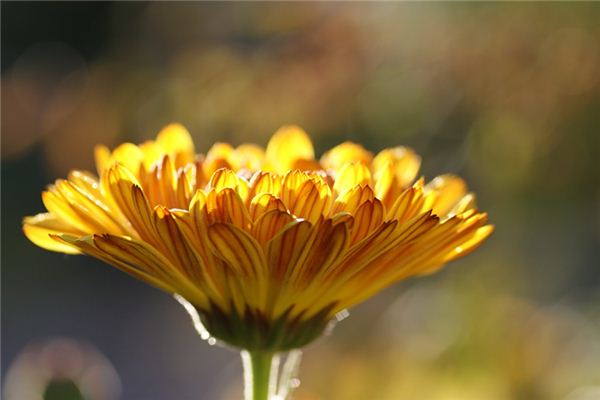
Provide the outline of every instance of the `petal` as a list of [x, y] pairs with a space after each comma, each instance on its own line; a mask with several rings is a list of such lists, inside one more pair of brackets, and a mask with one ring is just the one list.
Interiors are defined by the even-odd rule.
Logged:
[[288, 173], [284, 178], [281, 196], [282, 201], [291, 213], [300, 218], [304, 218], [314, 223], [315, 221], [329, 209], [332, 200], [331, 195], [331, 190], [324, 180], [317, 175], [301, 172], [296, 170]]
[[269, 142], [266, 149], [266, 168], [275, 172], [284, 173], [292, 169], [295, 163], [299, 160], [314, 160], [314, 151], [311, 140], [305, 132], [298, 126], [284, 126], [277, 131], [272, 137]]
[[355, 243], [365, 238], [383, 222], [384, 214], [384, 207], [380, 200], [374, 199], [375, 200], [365, 202], [360, 206], [357, 209], [354, 214], [354, 222], [351, 231], [351, 244]]
[[372, 153], [368, 151], [362, 146], [358, 144], [350, 142], [345, 142], [327, 151], [321, 158], [321, 165], [326, 169], [340, 170], [345, 164], [359, 162], [369, 166], [373, 157]]
[[148, 170], [152, 170], [155, 166], [155, 164], [161, 161], [163, 157], [166, 153], [162, 148], [157, 142], [152, 140], [148, 140], [138, 146], [142, 152], [144, 157], [143, 166]]
[[337, 284], [342, 284], [344, 280], [354, 275], [362, 270], [371, 262], [402, 243], [407, 243], [411, 240], [429, 230], [438, 223], [437, 217], [433, 216], [428, 212], [414, 218], [410, 221], [404, 224], [399, 224], [395, 221], [385, 222], [381, 224], [367, 237], [352, 246], [342, 259], [338, 261], [338, 265], [333, 269], [329, 279], [338, 280]]
[[107, 167], [111, 167], [113, 164], [118, 163], [122, 165], [132, 173], [137, 174], [144, 160], [144, 155], [139, 147], [131, 143], [125, 143], [118, 146], [112, 153], [110, 161]]
[[[260, 244], [246, 232], [230, 224], [216, 223], [208, 228], [208, 233], [207, 237], [213, 249], [214, 256], [222, 261], [226, 267], [230, 291], [238, 292], [246, 304], [253, 308], [266, 309], [267, 289], [268, 282], [266, 260]], [[236, 303], [237, 311], [244, 311], [239, 299]], [[230, 297], [235, 296], [231, 292]]]
[[332, 216], [340, 212], [346, 212], [353, 214], [356, 212], [357, 208], [367, 201], [372, 201], [375, 199], [375, 195], [372, 189], [368, 186], [358, 186], [346, 191], [337, 198], [332, 208]]
[[86, 233], [73, 228], [61, 221], [50, 213], [44, 213], [29, 217], [23, 219], [23, 231], [27, 238], [35, 244], [45, 249], [58, 252], [70, 254], [77, 254], [81, 252], [78, 249], [68, 244], [57, 241], [48, 235], [54, 235], [67, 234], [75, 236], [82, 236]]
[[101, 145], [97, 145], [94, 149], [94, 155], [96, 167], [99, 176], [109, 165], [111, 153], [108, 147]]
[[[51, 185], [48, 190], [42, 193], [42, 201], [47, 210], [63, 223], [69, 225], [74, 229], [84, 232], [93, 232], [95, 227], [93, 221], [90, 221], [87, 214], [80, 212], [77, 208], [73, 208], [69, 202], [61, 193], [55, 185]], [[58, 180], [57, 184], [63, 181]]]
[[257, 171], [261, 169], [265, 161], [265, 151], [259, 146], [251, 144], [244, 144], [237, 147], [235, 151], [235, 154], [238, 160], [237, 164], [239, 168], [245, 168], [251, 171]]
[[100, 185], [97, 178], [90, 173], [85, 171], [73, 170], [68, 174], [68, 180], [92, 196], [97, 199], [102, 199], [103, 196], [100, 190]]
[[206, 177], [210, 176], [219, 169], [223, 168], [230, 169], [237, 169], [237, 165], [234, 164], [236, 160], [234, 154], [235, 150], [230, 144], [224, 143], [215, 143], [209, 150], [203, 163], [203, 171]]
[[298, 258], [296, 266], [290, 266], [290, 270], [289, 279], [304, 288], [308, 287], [313, 281], [315, 277], [326, 273], [330, 266], [334, 264], [343, 254], [350, 244], [350, 235], [347, 225], [342, 223], [335, 224], [329, 219], [325, 219], [313, 226], [314, 236], [311, 236], [311, 242], [304, 246], [306, 256]]
[[121, 222], [116, 219], [114, 214], [104, 202], [87, 192], [82, 188], [69, 181], [58, 181], [56, 185], [56, 189], [69, 204], [74, 211], [90, 226], [93, 227], [93, 231], [99, 233], [111, 233], [119, 235], [127, 233], [122, 227]]
[[303, 220], [297, 220], [287, 225], [285, 229], [277, 234], [267, 245], [267, 257], [270, 273], [277, 282], [282, 282], [288, 273], [296, 263], [308, 241], [312, 225], [310, 222]]
[[180, 153], [185, 154], [194, 154], [194, 144], [190, 134], [185, 127], [177, 123], [172, 123], [162, 129], [157, 136], [156, 142], [162, 149], [164, 153], [172, 155]]
[[79, 238], [72, 237], [68, 235], [60, 235], [57, 239], [77, 247], [83, 252], [106, 262], [133, 276], [169, 293], [179, 293], [190, 301], [200, 306], [208, 307], [208, 302], [205, 294], [195, 286], [167, 259], [154, 248], [146, 243], [123, 237], [111, 235], [96, 235]]
[[349, 163], [344, 165], [337, 175], [335, 181], [333, 188], [336, 193], [341, 194], [358, 186], [372, 185], [371, 173], [366, 165], [362, 163]]
[[253, 223], [252, 232], [252, 236], [263, 246], [288, 224], [294, 221], [294, 217], [287, 212], [275, 208], [264, 213]]
[[122, 214], [140, 237], [152, 243], [156, 240], [156, 236], [153, 225], [152, 210], [148, 200], [138, 183], [136, 178], [125, 168], [118, 164], [109, 169], [103, 176], [104, 184], [111, 199], [115, 206]]
[[180, 272], [195, 282], [201, 282], [202, 278], [201, 270], [198, 268], [200, 263], [192, 249], [188, 245], [173, 216], [167, 208], [163, 207], [158, 207], [154, 210], [153, 219], [157, 235], [161, 240], [157, 242], [158, 250], [169, 259]]
[[249, 230], [251, 226], [251, 219], [242, 199], [233, 189], [226, 188], [218, 192], [211, 190], [206, 197], [206, 205], [205, 210], [209, 225], [215, 222], [230, 223], [244, 230]]
[[455, 247], [446, 255], [444, 259], [444, 263], [446, 263], [465, 256], [473, 251], [483, 243], [493, 232], [495, 228], [493, 225], [488, 225], [478, 228], [462, 242]]
[[261, 193], [253, 198], [251, 203], [249, 209], [250, 216], [252, 221], [256, 221], [265, 213], [274, 210], [278, 210], [284, 212], [289, 212], [287, 208], [281, 200], [275, 196], [269, 193]]
[[464, 181], [459, 177], [452, 175], [443, 175], [435, 178], [425, 186], [425, 194], [427, 198], [427, 207], [433, 209], [434, 213], [440, 216], [446, 216], [467, 194], [467, 187]]
[[[321, 219], [318, 223], [312, 226], [309, 231], [300, 232], [308, 227], [291, 229], [287, 234], [289, 238], [295, 239], [295, 243], [279, 242], [282, 247], [277, 250], [274, 246], [270, 248], [273, 254], [270, 262], [284, 262], [282, 269], [285, 271], [285, 276], [274, 313], [276, 315], [293, 306], [299, 310], [305, 310], [307, 316], [313, 315], [321, 310], [323, 306], [312, 307], [316, 299], [320, 299], [324, 289], [321, 278], [326, 275], [327, 271], [342, 257], [349, 245], [349, 236], [346, 224], [334, 224], [332, 220]], [[287, 251], [286, 246], [293, 246], [298, 249], [297, 254], [286, 261], [275, 257], [276, 252]]]
[[283, 179], [281, 175], [271, 173], [267, 172], [260, 171], [255, 173], [250, 180], [249, 187], [249, 192], [248, 197], [249, 201], [252, 201], [254, 197], [259, 195], [263, 193], [268, 193], [278, 197], [280, 196], [283, 182]]
[[260, 245], [247, 233], [233, 225], [224, 223], [216, 223], [208, 228], [208, 239], [213, 246], [216, 256], [227, 262], [228, 265], [243, 276], [262, 277], [265, 275], [266, 265], [264, 256]]
[[428, 208], [424, 206], [424, 198], [423, 189], [419, 186], [412, 187], [405, 190], [401, 193], [387, 213], [387, 219], [392, 220], [394, 219], [403, 222], [407, 221]]
[[386, 149], [377, 154], [373, 161], [372, 166], [376, 179], [380, 177], [381, 172], [389, 168], [393, 171], [393, 174], [397, 181], [397, 184], [401, 187], [406, 187], [414, 180], [419, 170], [421, 162], [420, 158], [412, 149], [405, 147], [396, 147], [394, 148]]
[[245, 179], [239, 176], [229, 169], [221, 168], [214, 172], [208, 184], [208, 188], [213, 188], [217, 191], [219, 191], [226, 188], [230, 188], [234, 190], [239, 194], [241, 198], [245, 200], [247, 197], [249, 192], [248, 183]]

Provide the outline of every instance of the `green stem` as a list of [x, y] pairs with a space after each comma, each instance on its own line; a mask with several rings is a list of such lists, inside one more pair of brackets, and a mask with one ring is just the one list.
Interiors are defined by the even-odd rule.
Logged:
[[244, 396], [245, 400], [270, 400], [275, 393], [277, 382], [278, 358], [273, 352], [262, 352], [256, 351], [252, 352], [246, 351], [241, 352], [244, 370]]

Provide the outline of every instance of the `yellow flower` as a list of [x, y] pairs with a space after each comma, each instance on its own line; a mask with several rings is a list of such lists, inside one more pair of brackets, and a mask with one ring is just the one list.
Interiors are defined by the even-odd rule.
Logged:
[[74, 170], [67, 179], [59, 179], [41, 195], [48, 212], [25, 218], [23, 228], [28, 238], [40, 247], [64, 253], [85, 253], [102, 260], [166, 292], [179, 295], [194, 306], [207, 330], [218, 339], [244, 349], [277, 351], [300, 347], [316, 338], [335, 314], [364, 300], [396, 282], [412, 276], [432, 273], [448, 262], [473, 251], [494, 229], [486, 223], [486, 215], [474, 208], [474, 197], [460, 178], [445, 174], [426, 184], [422, 178], [415, 181], [421, 160], [411, 149], [400, 147], [386, 149], [375, 155], [357, 144], [346, 142], [326, 152], [320, 160], [315, 160], [312, 144], [306, 133], [296, 126], [283, 127], [271, 138], [266, 149], [253, 145], [216, 144], [204, 155], [196, 155], [189, 133], [176, 123], [161, 130], [156, 140], [137, 145], [126, 143], [111, 151], [104, 147], [96, 148], [97, 175]]

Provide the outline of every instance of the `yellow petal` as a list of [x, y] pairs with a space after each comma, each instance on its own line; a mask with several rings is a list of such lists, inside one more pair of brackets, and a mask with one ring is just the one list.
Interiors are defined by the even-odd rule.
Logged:
[[355, 243], [366, 237], [382, 223], [384, 216], [384, 207], [380, 200], [376, 199], [364, 202], [361, 206], [358, 207], [354, 214], [354, 221], [351, 232], [351, 243]]
[[77, 186], [97, 199], [102, 199], [103, 197], [100, 189], [100, 185], [97, 178], [90, 173], [85, 171], [73, 170], [68, 174], [68, 180]]
[[108, 166], [109, 167], [115, 163], [119, 163], [126, 168], [133, 174], [137, 174], [140, 168], [143, 164], [144, 159], [144, 155], [139, 147], [131, 143], [125, 143], [118, 146], [112, 153], [110, 162]]
[[114, 214], [104, 202], [99, 199], [94, 197], [82, 188], [69, 181], [59, 181], [56, 186], [57, 189], [61, 194], [69, 203], [74, 211], [75, 210], [88, 225], [93, 227], [95, 233], [110, 233], [119, 235], [127, 233], [122, 228], [120, 222], [113, 216]]
[[50, 213], [42, 213], [35, 216], [23, 218], [23, 231], [28, 239], [37, 245], [45, 249], [58, 252], [70, 254], [77, 254], [81, 252], [78, 249], [70, 245], [57, 241], [48, 235], [52, 235], [68, 234], [77, 236], [81, 236], [85, 234], [84, 232], [77, 230], [62, 222]]
[[221, 168], [212, 175], [208, 185], [210, 189], [213, 188], [218, 191], [228, 188], [235, 189], [238, 184], [238, 177], [233, 171], [229, 169]]
[[[296, 307], [306, 313], [307, 317], [316, 313], [323, 309], [322, 297], [325, 287], [322, 278], [335, 263], [342, 257], [348, 246], [348, 231], [345, 224], [333, 224], [332, 220], [322, 219], [316, 224], [311, 226], [305, 222], [296, 225], [292, 224], [273, 240], [268, 246], [270, 268], [282, 271], [283, 279], [281, 290], [275, 292], [279, 297], [273, 313], [277, 315], [290, 307]], [[293, 248], [291, 255], [289, 248]], [[331, 305], [326, 302], [325, 306]]]
[[109, 165], [111, 154], [110, 150], [105, 146], [101, 145], [97, 145], [94, 149], [94, 153], [96, 168], [99, 176]]
[[303, 250], [307, 253], [305, 257], [299, 257], [296, 261], [297, 265], [290, 267], [289, 279], [302, 289], [306, 288], [315, 281], [316, 277], [326, 274], [329, 269], [344, 253], [350, 244], [350, 235], [347, 225], [342, 223], [334, 224], [333, 220], [327, 219], [323, 219], [313, 226], [314, 233], [311, 237], [311, 241], [306, 243]]
[[372, 163], [375, 179], [379, 178], [382, 171], [389, 168], [393, 170], [393, 174], [396, 179], [398, 185], [403, 188], [409, 185], [416, 177], [420, 167], [421, 161], [420, 157], [411, 149], [406, 147], [396, 147], [394, 148], [386, 149], [377, 154]]
[[261, 169], [264, 163], [265, 159], [265, 151], [259, 146], [251, 144], [244, 144], [237, 147], [235, 151], [235, 155], [238, 159], [237, 164], [239, 168], [245, 168], [251, 171], [257, 171]]
[[281, 175], [279, 175], [267, 172], [260, 171], [256, 173], [250, 178], [248, 199], [251, 203], [255, 197], [261, 194], [266, 193], [270, 194], [274, 196], [279, 197], [281, 192], [282, 184], [283, 180]]
[[217, 256], [228, 262], [231, 267], [236, 269], [247, 276], [262, 276], [265, 269], [265, 259], [260, 245], [247, 233], [233, 225], [225, 223], [216, 223], [208, 228], [208, 239], [213, 244]]
[[347, 212], [351, 214], [355, 213], [357, 208], [367, 201], [372, 201], [375, 199], [375, 195], [372, 189], [368, 186], [357, 186], [349, 190], [346, 190], [343, 194], [339, 195], [332, 208], [332, 216], [340, 212]]
[[202, 276], [198, 267], [199, 262], [195, 254], [184, 239], [183, 235], [170, 211], [164, 207], [158, 207], [154, 210], [153, 219], [157, 235], [161, 240], [157, 242], [158, 249], [179, 269], [182, 274], [193, 280], [200, 281]]
[[[77, 208], [73, 208], [67, 199], [60, 192], [55, 185], [51, 185], [48, 190], [42, 193], [42, 201], [47, 210], [58, 219], [65, 224], [70, 226], [79, 231], [86, 232], [93, 232], [94, 228], [93, 221], [90, 221], [87, 214], [80, 212]], [[63, 182], [59, 180], [57, 183]]]
[[249, 208], [249, 213], [252, 221], [256, 221], [265, 213], [274, 210], [278, 210], [284, 212], [289, 212], [287, 208], [279, 198], [271, 194], [267, 193], [261, 193], [253, 198]]
[[150, 140], [139, 145], [139, 148], [143, 154], [143, 165], [145, 169], [149, 171], [153, 169], [156, 163], [160, 162], [165, 154], [165, 152], [157, 142]]
[[190, 134], [185, 127], [177, 123], [173, 123], [168, 125], [161, 130], [157, 136], [156, 142], [162, 149], [164, 153], [172, 155], [180, 153], [187, 154], [194, 154], [194, 144]]
[[493, 233], [494, 229], [494, 225], [487, 225], [477, 229], [476, 231], [465, 240], [454, 248], [450, 253], [445, 256], [444, 263], [449, 262], [458, 258], [463, 257], [475, 250], [478, 247]]
[[106, 186], [111, 198], [114, 203], [116, 208], [120, 211], [140, 237], [148, 241], [153, 242], [156, 240], [156, 236], [153, 225], [152, 212], [149, 202], [143, 191], [137, 182], [137, 180], [128, 170], [117, 164], [109, 169], [105, 175]]
[[263, 214], [253, 223], [252, 232], [252, 236], [263, 246], [288, 224], [294, 221], [294, 217], [287, 212], [276, 209], [273, 209]]
[[292, 272], [293, 267], [301, 256], [304, 249], [310, 236], [312, 225], [310, 222], [303, 220], [297, 220], [289, 224], [272, 239], [267, 245], [267, 258], [270, 272], [274, 279], [280, 282], [284, 281], [285, 277]]
[[251, 226], [251, 218], [240, 196], [232, 188], [225, 188], [218, 192], [211, 190], [206, 197], [206, 204], [205, 211], [209, 220], [208, 224], [219, 222], [232, 224], [244, 230], [249, 230]]
[[424, 199], [423, 188], [416, 186], [404, 190], [389, 209], [386, 218], [390, 220], [394, 219], [400, 222], [404, 222], [412, 218], [427, 208], [424, 204]]
[[156, 275], [151, 271], [144, 268], [140, 268], [139, 264], [149, 266], [151, 262], [147, 259], [142, 260], [138, 257], [128, 255], [128, 251], [123, 249], [121, 246], [117, 246], [113, 243], [107, 246], [97, 247], [99, 240], [110, 243], [112, 239], [106, 238], [99, 239], [99, 237], [89, 236], [79, 238], [68, 235], [59, 235], [54, 238], [59, 241], [77, 248], [84, 253], [99, 259], [109, 264], [114, 266], [136, 278], [148, 283], [160, 289], [173, 294], [176, 290], [162, 278]]
[[425, 186], [425, 194], [432, 200], [432, 204], [427, 205], [432, 208], [435, 214], [442, 216], [447, 215], [459, 202], [467, 193], [467, 188], [465, 182], [459, 177], [452, 175], [443, 175], [435, 178]]
[[372, 185], [371, 174], [368, 168], [365, 164], [358, 162], [360, 163], [349, 163], [344, 165], [336, 177], [334, 185], [334, 191], [341, 194], [348, 190], [355, 188], [357, 186], [361, 186]]
[[296, 170], [288, 173], [283, 180], [281, 199], [289, 211], [296, 216], [314, 222], [329, 209], [332, 201], [331, 190], [324, 180], [317, 175], [301, 172]]
[[344, 164], [359, 162], [369, 166], [373, 157], [372, 153], [368, 151], [361, 145], [350, 142], [345, 142], [327, 151], [321, 158], [321, 165], [326, 169], [331, 169], [338, 170], [342, 168]]
[[268, 169], [276, 172], [283, 173], [292, 169], [297, 160], [314, 160], [314, 151], [311, 140], [305, 132], [298, 126], [284, 126], [277, 131], [272, 137], [269, 142], [266, 149], [266, 161]]
[[68, 235], [61, 235], [58, 239], [76, 246], [83, 252], [100, 259], [112, 265], [133, 276], [169, 293], [179, 293], [200, 306], [208, 306], [206, 295], [200, 290], [189, 282], [170, 261], [154, 248], [146, 243], [128, 238], [111, 235], [96, 235], [79, 238], [72, 237]]

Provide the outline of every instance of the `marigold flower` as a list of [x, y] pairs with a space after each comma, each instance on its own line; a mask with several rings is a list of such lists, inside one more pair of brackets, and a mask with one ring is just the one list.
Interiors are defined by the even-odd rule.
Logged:
[[434, 272], [445, 264], [472, 251], [494, 230], [486, 224], [487, 216], [475, 208], [473, 195], [458, 176], [442, 175], [427, 183], [417, 177], [421, 159], [411, 149], [403, 147], [386, 149], [375, 155], [357, 144], [346, 142], [328, 151], [317, 161], [308, 135], [296, 126], [283, 127], [273, 135], [265, 149], [247, 144], [237, 147], [217, 142], [205, 155], [197, 155], [189, 133], [181, 125], [173, 124], [163, 129], [155, 140], [136, 145], [126, 142], [112, 151], [103, 146], [96, 148], [97, 175], [77, 170], [51, 184], [41, 197], [48, 212], [24, 219], [23, 229], [28, 238], [42, 248], [65, 253], [84, 253], [100, 259], [164, 291], [181, 296], [194, 306], [209, 334], [233, 346], [256, 351], [280, 351], [301, 347], [317, 337], [335, 314], [362, 301], [400, 280]]

